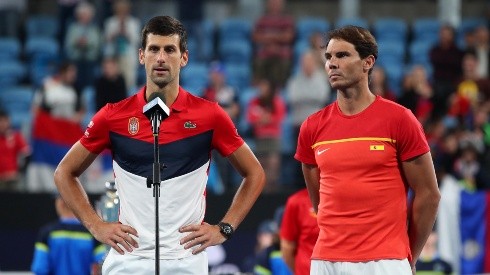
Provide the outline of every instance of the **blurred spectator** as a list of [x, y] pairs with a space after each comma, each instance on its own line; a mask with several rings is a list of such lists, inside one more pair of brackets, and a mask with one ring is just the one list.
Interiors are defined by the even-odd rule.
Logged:
[[315, 57], [312, 52], [305, 52], [301, 58], [301, 70], [295, 75], [290, 77], [286, 88], [287, 98], [291, 109], [292, 121], [296, 139], [301, 124], [308, 116], [324, 107], [329, 102], [331, 93], [331, 89], [324, 70], [317, 67], [315, 62]]
[[102, 74], [96, 79], [94, 87], [95, 89], [96, 111], [100, 110], [102, 107], [108, 103], [114, 103], [119, 101], [127, 97], [127, 89], [126, 84], [115, 59], [111, 57], [107, 57], [103, 59], [102, 68]]
[[433, 93], [431, 84], [430, 84], [424, 67], [420, 65], [415, 65], [410, 72], [410, 73], [405, 76], [404, 83], [402, 91], [402, 96], [398, 100], [399, 103], [413, 112], [422, 125], [431, 117], [433, 106], [431, 99]]
[[53, 222], [43, 226], [40, 230], [35, 244], [34, 255], [31, 269], [34, 274], [51, 274], [55, 275], [74, 274], [85, 274], [89, 275], [96, 274], [101, 274], [100, 267], [106, 252], [105, 246], [97, 241], [90, 233], [80, 222], [66, 204], [61, 197], [57, 197], [55, 201], [56, 211], [59, 217], [59, 221]]
[[20, 173], [25, 170], [31, 150], [21, 133], [12, 129], [10, 123], [9, 115], [4, 111], [0, 109], [0, 152], [2, 152], [0, 155], [0, 190], [13, 191], [19, 189], [19, 181]]
[[485, 25], [479, 25], [474, 31], [474, 46], [469, 48], [475, 52], [478, 59], [478, 73], [480, 77], [484, 78], [488, 78], [490, 75], [490, 36], [488, 27]]
[[[238, 95], [234, 88], [226, 84], [226, 69], [222, 63], [216, 61], [211, 63], [209, 71], [209, 83], [204, 92], [203, 97], [211, 101], [216, 102], [226, 111], [235, 124], [237, 123], [240, 111], [238, 100]], [[234, 170], [230, 163], [216, 151], [213, 151], [213, 158], [217, 166], [221, 178], [226, 184], [231, 185], [233, 182], [233, 176]]]
[[317, 64], [320, 69], [324, 70], [325, 66], [326, 59], [324, 54], [325, 50], [326, 41], [325, 40], [324, 34], [323, 34], [319, 32], [313, 32], [309, 38], [310, 46], [308, 52], [312, 53]]
[[434, 158], [435, 167], [438, 167], [439, 170], [444, 170], [445, 174], [454, 175], [454, 164], [458, 156], [458, 150], [459, 146], [458, 142], [458, 135], [457, 131], [453, 130], [447, 130], [442, 138], [441, 146], [438, 150], [434, 150], [433, 160]]
[[234, 88], [226, 84], [226, 69], [222, 63], [218, 62], [212, 62], [210, 66], [209, 72], [209, 84], [205, 90], [203, 97], [211, 101], [216, 102], [226, 111], [232, 120], [236, 123], [240, 111], [238, 101], [238, 95]]
[[444, 136], [448, 130], [445, 123], [443, 118], [435, 118], [428, 121], [424, 129], [426, 136], [427, 141], [430, 148], [432, 157], [434, 161], [437, 161], [437, 157], [443, 152], [444, 142]]
[[273, 219], [274, 229], [275, 229], [273, 233], [272, 244], [264, 249], [259, 253], [257, 255], [253, 275], [266, 275], [270, 274], [279, 275], [290, 275], [294, 274], [289, 270], [289, 268], [282, 257], [280, 247], [279, 228], [281, 225], [284, 211], [284, 207], [280, 205], [276, 210], [274, 214], [274, 221]]
[[263, 79], [258, 81], [258, 95], [250, 101], [247, 111], [247, 119], [253, 129], [253, 135], [256, 142], [255, 154], [262, 165], [266, 174], [266, 185], [263, 191], [268, 192], [274, 191], [277, 187], [279, 174], [282, 124], [286, 116], [286, 107], [285, 103], [279, 95], [276, 86], [269, 80]]
[[280, 244], [282, 256], [284, 260], [290, 269], [296, 275], [306, 275], [310, 274], [310, 261], [313, 250], [319, 234], [319, 228], [317, 222], [317, 216], [313, 209], [311, 201], [309, 197], [307, 189], [303, 188], [289, 197], [287, 201], [280, 229]]
[[56, 188], [54, 184], [53, 177], [56, 166], [61, 160], [64, 155], [69, 149], [83, 134], [81, 124], [85, 111], [84, 107], [82, 107], [80, 95], [74, 86], [77, 75], [77, 68], [73, 63], [65, 62], [58, 66], [57, 71], [52, 75], [46, 78], [41, 88], [35, 92], [33, 103], [32, 144], [32, 159], [26, 172], [26, 183], [28, 191], [33, 192], [47, 192], [52, 193], [56, 192]]
[[487, 101], [490, 101], [490, 80], [486, 78], [481, 78], [478, 73], [478, 60], [474, 51], [467, 51], [464, 56], [462, 65], [463, 73], [459, 78], [459, 82], [456, 88], [456, 92], [450, 97], [449, 101], [450, 107], [448, 113], [449, 115], [459, 119], [460, 124], [464, 124], [472, 114], [472, 110], [476, 110], [477, 106]]
[[369, 85], [370, 85], [370, 90], [376, 95], [382, 96], [382, 97], [396, 102], [396, 96], [389, 86], [387, 77], [384, 68], [380, 66], [376, 65], [375, 65], [372, 72], [371, 73], [371, 77]]
[[261, 254], [266, 249], [271, 246], [274, 242], [274, 238], [275, 238], [278, 230], [276, 222], [272, 220], [265, 220], [260, 223], [257, 229], [255, 250], [253, 254], [245, 258], [243, 262], [241, 267], [242, 271], [248, 274], [253, 272], [256, 264], [257, 259], [257, 255]]
[[476, 176], [479, 172], [480, 168], [480, 164], [478, 161], [478, 152], [476, 148], [470, 144], [462, 146], [459, 156], [456, 160], [454, 164], [454, 170], [457, 177], [464, 183], [468, 190], [472, 190], [476, 189]]
[[439, 32], [439, 42], [430, 49], [430, 59], [433, 69], [434, 98], [433, 96], [434, 113], [437, 115], [442, 115], [447, 111], [446, 104], [448, 96], [455, 90], [456, 81], [460, 76], [462, 72], [461, 68], [463, 53], [458, 47], [455, 40], [455, 29], [449, 25], [442, 25]]
[[93, 85], [94, 79], [94, 69], [96, 66], [98, 61], [101, 48], [101, 34], [99, 28], [93, 19], [94, 19], [95, 10], [92, 4], [86, 2], [82, 2], [75, 8], [76, 20], [69, 25], [66, 35], [65, 46], [66, 57], [73, 62], [77, 67], [77, 78], [76, 85], [77, 89], [82, 90], [87, 86]]
[[451, 265], [439, 257], [437, 247], [437, 233], [434, 231], [432, 231], [427, 240], [421, 252], [419, 259], [416, 264], [416, 274], [452, 274], [453, 271]]
[[[286, 89], [287, 97], [292, 117], [293, 135], [296, 144], [297, 139], [302, 122], [310, 115], [324, 107], [329, 101], [331, 94], [331, 90], [324, 69], [317, 66], [316, 56], [313, 51], [308, 51], [303, 54], [301, 58], [301, 70], [295, 75], [289, 78]], [[301, 170], [301, 165], [297, 163], [294, 175], [295, 178], [292, 182], [300, 183], [304, 182]]]
[[59, 33], [58, 35], [60, 48], [63, 48], [65, 40], [65, 36], [69, 25], [74, 19], [75, 9], [79, 3], [83, 2], [85, 0], [57, 0], [58, 6], [58, 19]]
[[118, 62], [120, 70], [122, 73], [126, 82], [126, 87], [129, 89], [134, 89], [136, 82], [138, 63], [138, 53], [140, 34], [140, 21], [131, 15], [131, 2], [128, 0], [116, 0], [113, 5], [114, 9], [114, 15], [107, 19], [104, 26], [104, 33], [106, 45], [104, 51], [105, 56], [111, 56], [116, 58]]
[[49, 77], [44, 81], [43, 86], [40, 90], [36, 92], [33, 103], [34, 107], [33, 113], [35, 114], [40, 111], [48, 112], [53, 117], [69, 120], [80, 124], [84, 114], [84, 110], [81, 103], [80, 96], [74, 85], [77, 78], [77, 68], [73, 63], [65, 62], [58, 66], [57, 72], [53, 75]]
[[290, 73], [292, 62], [293, 46], [295, 31], [295, 23], [293, 17], [284, 12], [284, 0], [267, 0], [267, 12], [256, 22], [252, 37], [256, 49], [256, 53], [254, 63], [255, 79], [267, 78], [276, 83], [279, 88], [283, 88]]

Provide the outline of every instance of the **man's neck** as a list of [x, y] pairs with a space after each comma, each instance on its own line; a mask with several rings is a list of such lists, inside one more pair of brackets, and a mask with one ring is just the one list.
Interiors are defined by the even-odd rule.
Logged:
[[151, 87], [147, 86], [146, 88], [146, 92], [145, 96], [147, 101], [149, 97], [152, 93], [156, 92], [159, 92], [163, 94], [165, 98], [165, 102], [163, 103], [169, 107], [174, 103], [178, 95], [179, 91], [179, 85], [169, 85], [162, 88], [156, 87]]
[[341, 111], [344, 115], [355, 115], [363, 111], [372, 103], [373, 103], [376, 97], [368, 88], [360, 90], [356, 89], [348, 89], [344, 91], [338, 90], [337, 93], [337, 99], [339, 107]]

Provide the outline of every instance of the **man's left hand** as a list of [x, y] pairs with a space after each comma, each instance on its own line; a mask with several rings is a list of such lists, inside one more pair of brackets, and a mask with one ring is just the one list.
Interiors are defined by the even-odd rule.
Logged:
[[188, 225], [180, 228], [179, 231], [180, 233], [189, 232], [191, 233], [181, 239], [180, 244], [185, 244], [184, 247], [185, 249], [194, 248], [192, 252], [193, 254], [197, 254], [203, 251], [208, 247], [223, 243], [227, 239], [220, 233], [220, 228], [216, 225], [211, 225], [204, 222], [199, 225]]

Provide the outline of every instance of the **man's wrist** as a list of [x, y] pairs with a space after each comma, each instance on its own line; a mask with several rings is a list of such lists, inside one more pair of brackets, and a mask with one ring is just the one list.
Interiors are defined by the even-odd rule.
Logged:
[[234, 228], [231, 224], [224, 222], [219, 222], [218, 225], [219, 229], [220, 227], [220, 232], [227, 240], [231, 238], [234, 232]]

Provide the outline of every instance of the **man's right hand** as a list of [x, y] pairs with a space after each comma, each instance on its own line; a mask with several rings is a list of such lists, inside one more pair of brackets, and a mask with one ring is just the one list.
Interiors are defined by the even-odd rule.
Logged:
[[132, 236], [138, 237], [138, 234], [136, 230], [130, 226], [119, 223], [114, 223], [102, 222], [93, 227], [91, 232], [94, 237], [101, 242], [106, 244], [110, 246], [122, 255], [126, 252], [123, 251], [132, 252], [133, 248], [137, 248], [138, 246], [137, 242]]

